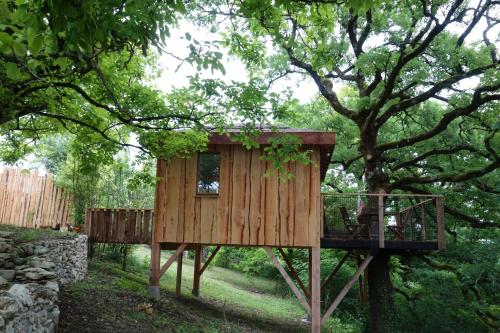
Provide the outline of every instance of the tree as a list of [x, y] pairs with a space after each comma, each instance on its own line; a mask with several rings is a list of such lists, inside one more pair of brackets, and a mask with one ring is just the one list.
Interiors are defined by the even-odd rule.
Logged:
[[[367, 190], [372, 193], [400, 191], [423, 193], [456, 190], [460, 187], [473, 186], [485, 196], [489, 193], [498, 193], [499, 141], [499, 127], [500, 74], [497, 54], [498, 36], [493, 35], [500, 22], [497, 1], [490, 0], [474, 2], [456, 1], [379, 2], [373, 7], [357, 1], [342, 3], [335, 1], [241, 1], [209, 3], [200, 10], [209, 18], [217, 19], [222, 16], [229, 19], [226, 43], [255, 73], [270, 77], [270, 83], [282, 77], [298, 73], [313, 80], [331, 113], [352, 131], [348, 136], [357, 150], [344, 150], [335, 157], [334, 164], [365, 179]], [[392, 288], [389, 272], [389, 257], [382, 253], [369, 267], [371, 332], [391, 332]], [[486, 209], [472, 210], [468, 204], [463, 211], [447, 205], [446, 214], [477, 228], [498, 227], [498, 223]], [[334, 90], [339, 85], [345, 88], [344, 97]]]
[[[33, 149], [33, 143], [45, 135], [61, 132], [78, 134], [84, 142], [107, 141], [119, 146], [134, 147], [146, 154], [169, 154], [199, 149], [206, 141], [206, 136], [199, 133], [208, 126], [217, 127], [224, 122], [225, 113], [209, 107], [217, 85], [210, 81], [206, 82], [193, 76], [191, 89], [179, 89], [168, 95], [154, 89], [150, 84], [158, 72], [154, 49], [164, 52], [168, 42], [169, 32], [185, 9], [182, 1], [163, 1], [151, 0], [138, 2], [108, 0], [104, 1], [92, 0], [79, 2], [35, 0], [17, 1], [0, 1], [0, 134], [2, 138], [2, 158], [8, 162], [13, 162]], [[189, 55], [184, 60], [204, 68], [224, 71], [219, 59], [223, 56], [215, 47], [192, 40]], [[128, 135], [133, 132], [137, 135], [140, 145], [130, 141]], [[192, 129], [181, 134], [175, 129]]]

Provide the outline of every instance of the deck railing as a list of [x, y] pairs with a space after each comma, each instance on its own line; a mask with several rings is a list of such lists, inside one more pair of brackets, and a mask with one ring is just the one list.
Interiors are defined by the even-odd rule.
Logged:
[[151, 232], [154, 214], [152, 209], [126, 209], [122, 208], [118, 209], [90, 208], [86, 212], [86, 217], [85, 230], [88, 237], [89, 241], [101, 243], [145, 244], [151, 244]]
[[385, 242], [389, 240], [402, 241], [437, 242], [440, 250], [444, 249], [443, 197], [435, 195], [389, 194], [324, 193], [322, 202], [323, 214], [323, 238], [344, 240], [354, 239], [377, 240], [380, 248], [385, 248]]

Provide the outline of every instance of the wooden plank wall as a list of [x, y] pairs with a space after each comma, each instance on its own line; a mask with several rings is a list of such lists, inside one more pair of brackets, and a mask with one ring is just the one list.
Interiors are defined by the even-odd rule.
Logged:
[[90, 241], [102, 243], [144, 244], [151, 244], [151, 233], [152, 223], [154, 216], [152, 209], [116, 209], [94, 208], [88, 208], [86, 214], [85, 231]]
[[52, 180], [52, 175], [39, 175], [38, 172], [30, 172], [16, 168], [5, 168], [0, 173], [0, 224], [7, 224], [30, 228], [49, 227], [54, 227], [58, 224], [63, 227], [71, 222], [71, 211], [73, 203], [73, 197], [71, 193], [54, 184]]
[[[306, 166], [299, 163], [290, 162], [287, 167], [296, 177], [287, 181], [281, 181], [270, 162], [261, 160], [262, 149], [247, 150], [238, 145], [219, 145], [212, 148], [221, 154], [220, 190], [218, 196], [208, 196], [196, 195], [196, 176], [197, 158], [185, 159], [173, 159], [169, 162], [159, 160], [157, 170], [158, 180], [155, 207], [156, 215], [153, 239], [158, 242], [274, 246], [300, 247], [319, 246], [320, 238], [320, 186], [319, 149], [313, 147], [312, 159], [314, 163]], [[264, 176], [269, 171], [273, 172], [272, 176]]]

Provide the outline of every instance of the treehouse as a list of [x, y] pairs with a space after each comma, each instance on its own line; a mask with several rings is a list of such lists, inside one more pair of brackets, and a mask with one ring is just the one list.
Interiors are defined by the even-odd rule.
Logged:
[[[157, 161], [157, 181], [151, 247], [150, 292], [159, 297], [159, 279], [177, 259], [177, 292], [180, 293], [183, 251], [195, 250], [193, 294], [199, 295], [200, 277], [221, 246], [248, 246], [263, 247], [273, 263], [283, 276], [311, 318], [312, 332], [317, 332], [360, 276], [378, 251], [426, 251], [444, 248], [442, 216], [442, 198], [438, 196], [420, 196], [373, 194], [321, 194], [321, 182], [325, 177], [335, 144], [335, 134], [330, 132], [316, 132], [286, 128], [277, 133], [264, 130], [257, 140], [261, 148], [247, 149], [229, 136], [239, 133], [235, 130], [227, 135], [212, 134], [207, 150], [188, 158], [175, 158]], [[294, 177], [282, 181], [278, 171], [273, 168], [272, 163], [261, 158], [270, 138], [284, 134], [300, 137], [303, 149], [310, 151], [310, 164], [289, 161], [284, 167]], [[325, 312], [321, 316], [320, 303], [321, 290], [333, 277], [354, 250], [360, 259], [357, 272]], [[347, 255], [321, 285], [320, 279], [320, 247], [347, 249]], [[309, 279], [307, 287], [299, 277], [288, 258], [284, 248], [304, 248], [309, 250]], [[202, 266], [202, 246], [215, 245], [215, 249]], [[162, 266], [160, 262], [160, 249], [176, 250]], [[272, 248], [276, 248], [288, 269], [283, 267]]]

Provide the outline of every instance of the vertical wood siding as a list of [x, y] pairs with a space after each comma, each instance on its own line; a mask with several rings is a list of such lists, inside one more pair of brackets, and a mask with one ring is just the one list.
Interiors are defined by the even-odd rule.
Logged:
[[[158, 181], [156, 190], [154, 240], [158, 242], [249, 245], [286, 246], [304, 247], [319, 246], [320, 238], [320, 183], [319, 152], [318, 148], [313, 148], [312, 159], [314, 163], [306, 166], [295, 162], [289, 162], [288, 167], [295, 177], [287, 181], [280, 181], [270, 162], [261, 160], [262, 149], [247, 150], [238, 145], [220, 145], [212, 149], [221, 154], [220, 188], [218, 196], [208, 196], [196, 195], [196, 157], [188, 159], [175, 158], [170, 161], [159, 160], [157, 170]], [[271, 176], [265, 177], [266, 172], [272, 172]]]
[[34, 228], [43, 227], [55, 227], [58, 223], [61, 227], [71, 223], [71, 208], [73, 204], [73, 195], [60, 187], [55, 185], [52, 180], [52, 175], [39, 175], [37, 171], [32, 173], [16, 168], [5, 168], [0, 173], [0, 224], [8, 224], [17, 226]]

